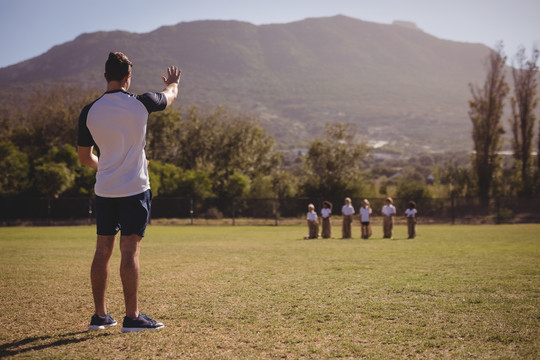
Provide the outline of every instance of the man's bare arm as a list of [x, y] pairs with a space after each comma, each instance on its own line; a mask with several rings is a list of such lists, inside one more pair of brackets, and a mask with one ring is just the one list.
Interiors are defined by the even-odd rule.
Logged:
[[94, 154], [93, 153], [93, 146], [88, 147], [78, 146], [78, 153], [79, 161], [84, 165], [97, 170], [98, 164], [98, 157]]
[[162, 75], [162, 80], [164, 81], [166, 88], [161, 92], [166, 96], [167, 100], [167, 106], [170, 106], [176, 99], [178, 95], [178, 86], [180, 81], [181, 71], [178, 67], [172, 66], [167, 69], [167, 79]]

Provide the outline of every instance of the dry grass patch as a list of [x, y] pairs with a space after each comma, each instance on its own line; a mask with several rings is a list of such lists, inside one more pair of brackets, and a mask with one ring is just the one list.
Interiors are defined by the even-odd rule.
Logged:
[[[166, 324], [162, 331], [122, 334], [119, 326], [102, 332], [86, 332], [92, 311], [89, 270], [94, 244], [94, 227], [0, 228], [0, 321], [0, 356], [19, 358], [107, 358], [130, 359], [169, 358], [218, 359], [307, 358], [434, 358], [464, 359], [519, 358], [534, 359], [540, 357], [540, 225], [468, 226], [421, 226], [416, 240], [406, 240], [406, 227], [397, 226], [396, 239], [304, 240], [305, 226], [213, 227], [153, 226], [148, 229], [142, 250], [141, 310]], [[121, 323], [123, 315], [123, 301], [118, 273], [119, 251], [114, 254], [108, 303], [111, 314]]]

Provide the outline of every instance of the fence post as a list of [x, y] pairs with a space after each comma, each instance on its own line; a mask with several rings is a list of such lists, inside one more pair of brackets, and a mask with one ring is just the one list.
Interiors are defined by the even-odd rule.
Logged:
[[496, 204], [497, 220], [497, 224], [501, 224], [502, 220], [501, 221], [500, 204], [500, 198], [498, 195], [496, 199]]
[[451, 200], [451, 213], [452, 225], [455, 225], [455, 198], [453, 194], [452, 193]]
[[235, 226], [235, 212], [236, 198], [233, 198], [232, 203], [232, 225]]
[[273, 210], [275, 217], [275, 226], [278, 226], [278, 217], [279, 201], [278, 199], [274, 199], [273, 204]]
[[92, 206], [92, 198], [89, 198], [88, 201], [88, 225], [92, 224], [91, 223], [91, 220], [93, 211]]
[[190, 199], [190, 225], [193, 225], [193, 217], [194, 213], [193, 208], [193, 199]]
[[47, 211], [48, 225], [50, 226], [52, 223], [52, 215], [51, 200], [49, 197], [47, 200]]

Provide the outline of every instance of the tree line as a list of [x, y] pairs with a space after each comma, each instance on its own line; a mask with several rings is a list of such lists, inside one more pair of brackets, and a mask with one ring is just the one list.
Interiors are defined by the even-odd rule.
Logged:
[[[202, 198], [218, 197], [223, 198], [249, 197], [254, 198], [283, 198], [300, 196], [319, 197], [329, 196], [336, 197], [373, 195], [374, 185], [368, 175], [370, 148], [357, 140], [352, 124], [328, 124], [323, 138], [314, 140], [309, 146], [305, 154], [297, 155], [293, 161], [288, 161], [284, 152], [278, 148], [273, 138], [264, 131], [254, 115], [236, 112], [221, 107], [201, 109], [196, 106], [191, 106], [184, 110], [175, 108], [151, 114], [148, 122], [146, 147], [152, 189], [155, 196]], [[79, 92], [72, 88], [59, 87], [36, 91], [29, 100], [26, 108], [0, 108], [0, 163], [3, 173], [0, 183], [0, 196], [34, 196], [47, 198], [93, 196], [95, 171], [79, 164], [76, 147], [77, 121], [81, 108], [100, 95], [95, 91]]]
[[[328, 128], [328, 140], [317, 140], [307, 157], [305, 170], [317, 175], [323, 166], [328, 166], [324, 179], [315, 184], [312, 176], [304, 178], [285, 169], [283, 153], [277, 149], [274, 139], [265, 132], [254, 115], [235, 112], [219, 107], [212, 109], [201, 109], [196, 106], [191, 106], [185, 110], [172, 108], [150, 115], [147, 130], [147, 153], [151, 185], [154, 196], [177, 196], [195, 198], [219, 197], [224, 198], [244, 197], [275, 198], [291, 197], [323, 190], [329, 193], [333, 187], [343, 193], [351, 191], [353, 182], [346, 179], [348, 174], [356, 176], [368, 151], [366, 145], [350, 143], [347, 148], [341, 141], [352, 141], [347, 125], [333, 125]], [[0, 166], [4, 175], [0, 180], [0, 196], [38, 196], [47, 198], [93, 196], [95, 171], [79, 164], [76, 147], [77, 121], [81, 108], [99, 96], [97, 91], [77, 92], [74, 88], [59, 87], [52, 89], [36, 91], [29, 100], [27, 108], [3, 107], [0, 111]], [[350, 161], [348, 168], [338, 164], [344, 161]], [[316, 151], [332, 150], [324, 156]], [[329, 145], [328, 141], [336, 143], [336, 147]]]
[[472, 175], [476, 182], [479, 196], [486, 202], [493, 196], [508, 195], [533, 196], [540, 193], [540, 126], [538, 133], [536, 151], [536, 162], [533, 155], [534, 149], [536, 116], [538, 101], [538, 64], [539, 50], [535, 47], [527, 60], [525, 47], [520, 48], [514, 58], [511, 72], [513, 84], [513, 93], [510, 98], [511, 113], [508, 120], [511, 133], [511, 144], [513, 163], [509, 166], [504, 166], [501, 152], [503, 145], [503, 135], [505, 131], [503, 122], [507, 97], [510, 93], [510, 87], [506, 79], [506, 67], [507, 57], [504, 52], [503, 46], [500, 42], [495, 51], [488, 56], [486, 67], [487, 73], [483, 87], [470, 84], [472, 98], [469, 103], [469, 113], [473, 126], [472, 134], [475, 152], [472, 158]]
[[[273, 138], [260, 126], [256, 116], [223, 108], [201, 108], [194, 105], [186, 108], [172, 108], [150, 115], [147, 130], [147, 151], [151, 184], [154, 196], [194, 198], [283, 198], [292, 197], [343, 198], [347, 196], [357, 198], [391, 196], [418, 200], [424, 198], [460, 196], [479, 196], [487, 202], [494, 196], [533, 196], [540, 193], [540, 159], [533, 155], [537, 103], [538, 49], [527, 59], [525, 49], [518, 50], [511, 72], [514, 88], [510, 101], [511, 114], [508, 122], [511, 133], [512, 161], [501, 154], [504, 131], [503, 122], [506, 99], [511, 89], [506, 80], [506, 59], [501, 46], [488, 56], [486, 80], [482, 87], [470, 85], [472, 97], [469, 103], [469, 115], [473, 125], [474, 154], [470, 156], [467, 150], [460, 154], [427, 154], [387, 161], [374, 159], [372, 148], [358, 140], [355, 125], [346, 123], [328, 123], [323, 136], [305, 145], [305, 152], [297, 154], [280, 149]], [[77, 120], [82, 107], [101, 95], [98, 91], [58, 86], [36, 90], [22, 107], [4, 105], [0, 109], [0, 167], [4, 175], [0, 178], [0, 196], [69, 197], [92, 197], [96, 171], [79, 164], [76, 147]]]

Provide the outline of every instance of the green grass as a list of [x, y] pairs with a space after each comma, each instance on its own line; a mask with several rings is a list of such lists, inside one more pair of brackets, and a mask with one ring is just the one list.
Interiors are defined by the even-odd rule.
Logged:
[[[371, 240], [359, 240], [359, 227], [354, 228], [356, 239], [302, 240], [308, 229], [304, 226], [214, 227], [152, 225], [142, 245], [140, 308], [166, 325], [162, 331], [122, 334], [119, 326], [100, 332], [86, 332], [93, 309], [88, 275], [96, 237], [94, 227], [0, 228], [0, 357], [51, 359], [56, 358], [180, 359], [351, 358], [384, 359], [422, 358], [475, 359], [511, 358], [538, 359], [540, 355], [540, 225], [462, 226], [419, 226], [417, 239], [406, 240], [406, 227], [397, 225], [395, 240], [383, 240], [377, 227]], [[117, 248], [113, 260], [108, 299], [109, 311], [121, 323], [124, 310], [119, 271], [119, 253]]]

